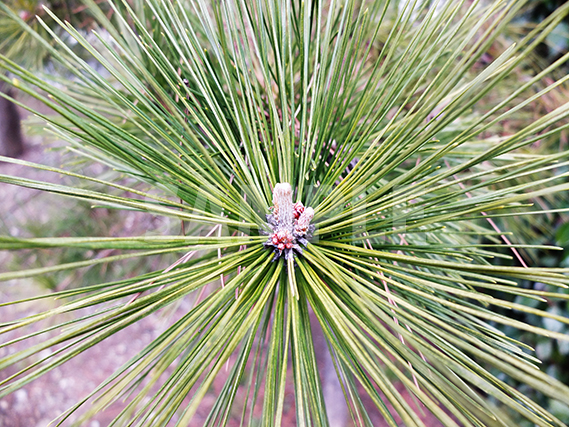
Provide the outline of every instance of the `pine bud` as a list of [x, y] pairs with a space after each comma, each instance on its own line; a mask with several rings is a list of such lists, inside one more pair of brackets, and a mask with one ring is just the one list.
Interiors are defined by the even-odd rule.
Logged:
[[296, 254], [302, 254], [302, 246], [306, 246], [314, 228], [310, 223], [314, 216], [314, 210], [310, 207], [305, 208], [302, 202], [292, 203], [292, 189], [289, 183], [277, 183], [273, 190], [273, 201], [272, 214], [267, 214], [267, 222], [273, 232], [264, 244], [267, 247], [272, 247], [275, 253], [275, 259], [282, 257], [290, 261]]

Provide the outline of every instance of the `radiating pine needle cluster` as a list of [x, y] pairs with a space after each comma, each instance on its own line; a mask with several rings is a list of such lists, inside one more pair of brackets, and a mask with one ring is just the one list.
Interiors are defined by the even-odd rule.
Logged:
[[[297, 426], [328, 426], [329, 405], [340, 405], [325, 395], [334, 374], [353, 426], [424, 427], [423, 413], [446, 427], [517, 426], [514, 415], [540, 427], [565, 426], [564, 422], [520, 390], [516, 382], [569, 406], [569, 388], [545, 373], [529, 346], [501, 332], [506, 326], [548, 340], [569, 341], [561, 327], [551, 330], [519, 321], [518, 311], [568, 326], [569, 321], [548, 305], [567, 302], [568, 269], [517, 265], [512, 253], [556, 248], [522, 244], [518, 235], [509, 236], [508, 222], [522, 215], [560, 215], [554, 200], [568, 191], [569, 151], [559, 143], [561, 132], [569, 128], [569, 102], [542, 111], [534, 108], [538, 99], [557, 98], [569, 77], [552, 74], [569, 56], [526, 78], [529, 56], [563, 20], [569, 9], [569, 1], [514, 44], [507, 26], [523, 12], [524, 0], [452, 1], [109, 0], [102, 2], [84, 0], [98, 28], [89, 34], [46, 12], [59, 27], [45, 41], [0, 0], [1, 15], [42, 45], [64, 76], [43, 76], [0, 54], [0, 79], [50, 107], [34, 112], [43, 125], [85, 159], [109, 167], [98, 176], [11, 159], [2, 160], [67, 176], [64, 182], [0, 175], [0, 184], [21, 186], [87, 201], [92, 206], [169, 219], [184, 227], [160, 232], [121, 230], [126, 236], [53, 236], [50, 226], [42, 226], [43, 237], [0, 236], [0, 250], [83, 250], [83, 260], [0, 272], [0, 282], [83, 270], [99, 264], [121, 273], [110, 283], [92, 283], [73, 275], [73, 287], [0, 304], [26, 304], [41, 312], [1, 322], [0, 326], [0, 397], [13, 392], [127, 327], [170, 306], [184, 308], [145, 348], [61, 417], [78, 415], [78, 427], [116, 402], [126, 406], [111, 424], [135, 426], [207, 425], [278, 426], [294, 414]], [[125, 270], [122, 263], [130, 257], [153, 271]], [[329, 352], [334, 368], [331, 374], [320, 370], [323, 352]], [[507, 90], [498, 90], [510, 79], [517, 79]]]

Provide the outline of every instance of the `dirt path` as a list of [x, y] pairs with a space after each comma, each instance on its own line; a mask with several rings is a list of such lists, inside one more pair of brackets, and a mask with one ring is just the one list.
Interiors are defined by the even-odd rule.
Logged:
[[[168, 323], [158, 313], [140, 321], [43, 376], [0, 400], [0, 427], [45, 427], [52, 420], [89, 393], [94, 388], [159, 334]], [[44, 230], [46, 235], [50, 235], [51, 222], [63, 216], [73, 214], [74, 201], [39, 191], [0, 183], [0, 235], [28, 236], [30, 228]], [[26, 151], [21, 159], [27, 161], [60, 167], [64, 155], [59, 149], [57, 142], [46, 144], [39, 138], [28, 137]], [[22, 279], [0, 283], [0, 303], [50, 292], [35, 280]], [[0, 319], [7, 321], [52, 308], [56, 303], [51, 300], [0, 307]], [[52, 173], [7, 163], [0, 163], [0, 173], [34, 179], [61, 183], [65, 181], [62, 177]], [[120, 410], [116, 405], [94, 418], [89, 427], [106, 426]], [[0, 358], [42, 340], [38, 338], [0, 349]], [[14, 254], [0, 251], [0, 271], [8, 271], [14, 267]], [[0, 372], [0, 379], [4, 379], [13, 374], [24, 365], [19, 364]], [[5, 342], [22, 335], [19, 330], [2, 335], [1, 341]], [[44, 350], [33, 361], [49, 354], [50, 350]]]

